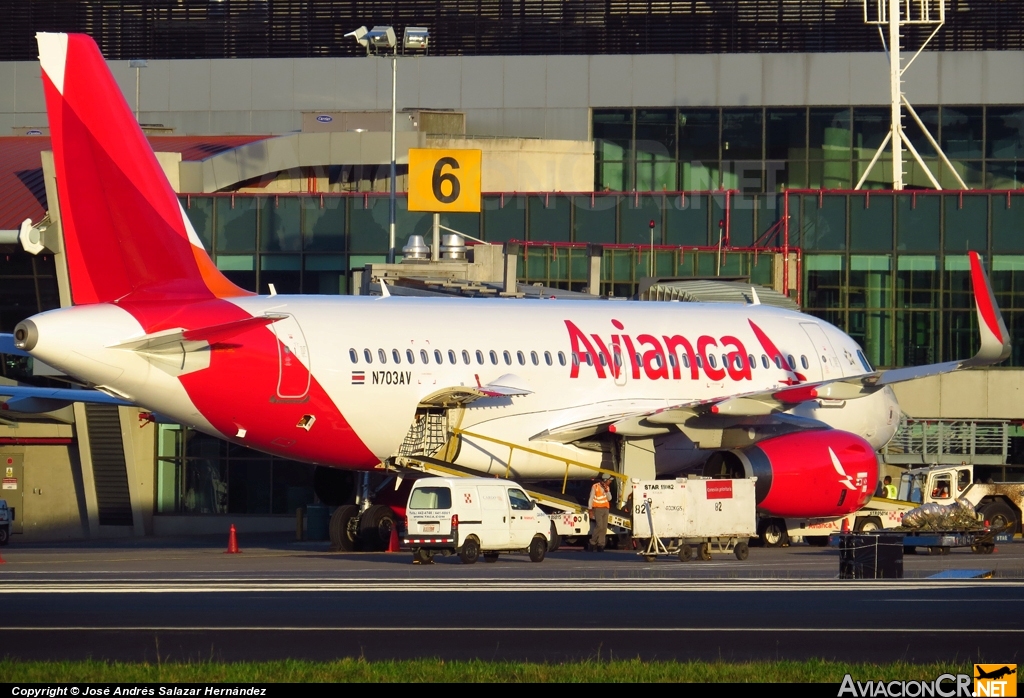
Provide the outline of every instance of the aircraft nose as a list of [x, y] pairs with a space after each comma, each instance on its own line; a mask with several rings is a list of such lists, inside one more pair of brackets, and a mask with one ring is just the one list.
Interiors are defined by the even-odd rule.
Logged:
[[17, 325], [14, 331], [14, 341], [16, 348], [26, 351], [30, 351], [35, 348], [38, 341], [39, 335], [36, 325], [30, 320], [24, 320]]

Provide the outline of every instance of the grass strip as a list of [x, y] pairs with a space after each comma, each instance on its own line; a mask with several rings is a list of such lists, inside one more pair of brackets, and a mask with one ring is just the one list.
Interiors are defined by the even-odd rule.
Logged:
[[846, 673], [858, 681], [897, 680], [932, 680], [944, 673], [972, 673], [973, 665], [969, 663], [947, 664], [938, 663], [918, 664], [899, 662], [883, 664], [835, 662], [823, 660], [734, 663], [690, 661], [685, 662], [593, 659], [575, 662], [549, 663], [471, 661], [448, 661], [437, 659], [390, 661], [371, 661], [347, 658], [329, 662], [290, 660], [263, 662], [168, 662], [150, 663], [108, 662], [95, 660], [34, 662], [9, 659], [0, 660], [0, 682], [71, 683], [177, 683], [374, 682], [635, 682], [641, 681], [707, 683], [722, 682], [811, 682], [840, 683]]

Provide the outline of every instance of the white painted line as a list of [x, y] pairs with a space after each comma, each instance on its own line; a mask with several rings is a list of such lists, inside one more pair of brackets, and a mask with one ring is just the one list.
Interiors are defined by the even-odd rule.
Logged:
[[[70, 626], [57, 627], [25, 626], [21, 627], [6, 627], [4, 631], [47, 632], [55, 631], [66, 632], [88, 631], [93, 632], [320, 632], [554, 632], [590, 632], [677, 633], [710, 632], [733, 633], [745, 632], [770, 633], [878, 633], [884, 631], [878, 627], [863, 628], [755, 627], [599, 627], [591, 626], [551, 627], [435, 626], [381, 627], [349, 626], [327, 627], [276, 626], [272, 627], [248, 626], [106, 626], [102, 627]], [[885, 633], [1006, 634], [1024, 634], [1024, 629], [934, 628], [906, 628], [884, 629]]]

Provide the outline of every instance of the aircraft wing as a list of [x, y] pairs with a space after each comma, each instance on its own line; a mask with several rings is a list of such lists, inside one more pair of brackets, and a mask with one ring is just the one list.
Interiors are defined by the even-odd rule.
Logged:
[[5, 398], [0, 404], [0, 409], [31, 414], [36, 414], [54, 411], [75, 402], [115, 405], [120, 406], [135, 406], [132, 402], [108, 394], [98, 390], [67, 388], [55, 388], [20, 385], [0, 385], [0, 397]]
[[[977, 253], [970, 252], [972, 282], [982, 344], [975, 356], [965, 360], [871, 372], [862, 375], [682, 403], [649, 411], [613, 414], [554, 427], [535, 435], [530, 439], [569, 443], [594, 436], [605, 431], [628, 437], [646, 437], [669, 432], [673, 427], [686, 425], [707, 429], [722, 429], [756, 423], [794, 426], [791, 415], [783, 414], [800, 403], [811, 400], [850, 400], [866, 396], [893, 384], [970, 368], [997, 364], [1006, 359], [1012, 350], [1009, 335]], [[800, 420], [812, 428], [825, 426], [811, 420]]]

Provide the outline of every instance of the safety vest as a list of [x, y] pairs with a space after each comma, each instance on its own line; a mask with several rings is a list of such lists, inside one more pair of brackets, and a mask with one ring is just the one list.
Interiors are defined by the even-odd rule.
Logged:
[[593, 508], [610, 508], [610, 504], [608, 494], [603, 484], [599, 483], [595, 483], [592, 488]]
[[884, 486], [886, 494], [886, 498], [893, 499], [897, 499], [897, 489], [894, 485], [890, 484]]

